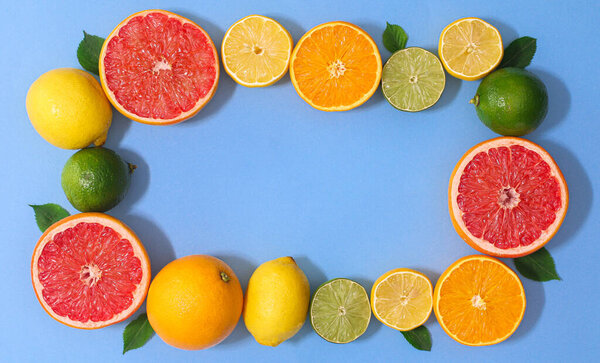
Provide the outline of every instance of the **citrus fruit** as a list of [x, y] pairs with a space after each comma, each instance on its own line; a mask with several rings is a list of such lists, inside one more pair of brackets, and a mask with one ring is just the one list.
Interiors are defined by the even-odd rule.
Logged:
[[546, 88], [543, 82], [532, 73], [520, 68], [503, 68], [493, 72], [483, 79], [477, 90], [476, 95], [471, 101], [475, 106], [478, 117], [486, 126], [496, 133], [507, 136], [520, 136], [530, 133], [538, 127], [546, 116], [548, 104], [548, 97]]
[[29, 88], [26, 99], [26, 107], [29, 118], [36, 131], [47, 141], [53, 145], [65, 149], [80, 149], [88, 146], [93, 143], [97, 145], [104, 145], [112, 119], [112, 109], [100, 85], [93, 76], [84, 71], [71, 68], [59, 68], [47, 72], [40, 76]]
[[307, 278], [292, 257], [283, 257], [263, 263], [255, 270], [249, 280], [244, 301], [243, 317], [246, 327], [258, 343], [269, 346], [276, 346], [295, 335], [303, 325], [306, 319], [310, 296], [310, 290]]
[[263, 87], [273, 84], [283, 77], [287, 71], [293, 46], [292, 38], [288, 31], [276, 21], [268, 17], [257, 15], [250, 15], [234, 23], [227, 31], [222, 42], [221, 53], [225, 70], [237, 84], [249, 87]]
[[133, 120], [147, 124], [166, 125], [181, 122], [193, 116], [210, 101], [216, 90], [219, 76], [219, 65], [217, 52], [208, 34], [197, 24], [179, 15], [163, 10], [146, 10], [134, 14], [125, 19], [109, 34], [104, 43], [100, 54], [99, 69], [102, 86], [111, 103], [124, 115]]
[[425, 323], [431, 314], [432, 306], [432, 298], [433, 288], [429, 279], [423, 274], [417, 271], [405, 268], [399, 268], [387, 272], [378, 278], [375, 282], [371, 291], [371, 304], [373, 313], [377, 319], [387, 326], [400, 331], [409, 331]]
[[368, 100], [376, 90], [380, 82], [382, 65], [380, 56], [377, 46], [371, 37], [362, 29], [355, 25], [339, 21], [335, 21], [316, 26], [303, 35], [293, 51], [290, 64], [290, 74], [291, 80], [297, 92], [308, 104], [317, 109], [325, 111], [343, 111], [352, 109], [359, 106]]
[[196, 350], [209, 348], [223, 341], [234, 329], [241, 315], [243, 302], [243, 293], [238, 279], [230, 267], [220, 259], [206, 255], [191, 255], [173, 261], [166, 265], [156, 276], [152, 282], [148, 293], [147, 306], [147, 312], [148, 320], [155, 332], [169, 345], [186, 350]]
[[343, 278], [337, 278], [324, 283], [316, 291], [311, 300], [309, 311], [310, 321], [313, 328], [317, 334], [327, 341], [334, 343], [348, 343], [360, 337], [366, 330], [369, 324], [371, 315], [371, 309], [367, 293], [361, 285], [354, 281]]
[[440, 277], [436, 285], [434, 293], [434, 311], [438, 321], [445, 332], [452, 338], [462, 344], [473, 346], [492, 345], [507, 339], [518, 327], [524, 315], [526, 304], [525, 292], [518, 276], [504, 264], [495, 258], [479, 255], [473, 255], [461, 258], [450, 266]]
[[568, 203], [568, 189], [561, 172], [554, 160], [543, 148], [528, 140], [511, 137], [501, 137], [477, 144], [463, 155], [451, 175], [449, 189], [449, 206], [451, 219], [457, 232], [467, 243], [480, 252], [501, 257], [519, 257], [532, 253], [545, 245], [558, 230], [566, 214]]
[[83, 213], [64, 218], [48, 228], [39, 239], [33, 253], [31, 267], [31, 272], [34, 291], [41, 305], [51, 317], [68, 326], [84, 329], [96, 329], [117, 323], [128, 318], [142, 305], [147, 293], [151, 275], [150, 263], [144, 247], [134, 232], [123, 223], [115, 218], [101, 213]]
[[482, 78], [488, 74], [499, 65], [502, 59], [504, 50], [501, 36], [497, 29], [488, 23], [478, 18], [472, 17], [457, 20], [445, 27], [440, 35], [438, 52], [442, 63], [444, 67], [451, 75], [460, 79], [470, 81]]
[[395, 52], [384, 65], [382, 75], [382, 88], [384, 96], [391, 105], [400, 110], [413, 112], [421, 111], [430, 107], [436, 103], [440, 98], [445, 86], [445, 73], [439, 59], [431, 53], [421, 48], [411, 47]]
[[118, 154], [108, 148], [100, 147], [81, 149], [71, 156], [67, 161], [63, 169], [61, 177], [61, 184], [67, 198], [76, 209], [83, 212], [103, 212], [115, 207], [125, 196], [130, 186], [130, 175], [136, 167], [122, 160]]

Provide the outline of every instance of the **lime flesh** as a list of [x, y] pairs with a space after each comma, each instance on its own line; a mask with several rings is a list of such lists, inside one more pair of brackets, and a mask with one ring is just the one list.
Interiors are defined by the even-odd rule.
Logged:
[[445, 87], [445, 74], [440, 60], [432, 53], [421, 48], [412, 47], [398, 51], [391, 56], [383, 68], [382, 77], [382, 88], [384, 96], [391, 105], [402, 111], [417, 112], [428, 108], [435, 104], [439, 99]]
[[313, 295], [309, 311], [311, 324], [316, 333], [324, 339], [330, 342], [337, 343], [348, 343], [360, 337], [366, 330], [369, 324], [371, 315], [371, 310], [368, 295], [364, 288], [358, 283], [348, 279], [342, 278], [338, 278], [329, 281], [321, 285]]

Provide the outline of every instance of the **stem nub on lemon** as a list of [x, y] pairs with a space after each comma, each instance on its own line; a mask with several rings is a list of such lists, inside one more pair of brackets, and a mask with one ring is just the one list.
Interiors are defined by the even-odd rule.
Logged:
[[445, 74], [442, 65], [436, 56], [424, 49], [415, 47], [398, 50], [390, 58], [383, 67], [382, 78], [382, 88], [384, 96], [391, 105], [400, 110], [414, 112], [421, 111], [430, 107], [438, 101], [445, 87]]
[[343, 278], [337, 278], [324, 283], [320, 286], [312, 297], [309, 312], [310, 321], [313, 328], [317, 334], [327, 341], [334, 343], [348, 343], [360, 337], [366, 330], [369, 324], [371, 316], [371, 309], [367, 292], [361, 285], [354, 281]]
[[40, 76], [30, 87], [26, 99], [26, 107], [29, 118], [36, 131], [47, 141], [55, 146], [65, 149], [81, 149], [91, 144], [100, 145], [104, 144], [112, 119], [112, 108], [100, 85], [93, 76], [84, 71], [71, 68], [62, 68], [49, 71]]
[[295, 335], [303, 325], [306, 319], [310, 296], [310, 290], [307, 278], [292, 257], [283, 257], [263, 263], [256, 269], [249, 280], [244, 302], [243, 316], [246, 327], [259, 344], [270, 346], [276, 346]]
[[122, 160], [120, 156], [112, 150], [102, 147], [94, 147], [80, 150], [70, 157], [64, 166], [61, 177], [61, 184], [67, 198], [74, 207], [83, 212], [103, 212], [113, 208], [124, 198], [129, 188], [131, 174], [136, 167]]

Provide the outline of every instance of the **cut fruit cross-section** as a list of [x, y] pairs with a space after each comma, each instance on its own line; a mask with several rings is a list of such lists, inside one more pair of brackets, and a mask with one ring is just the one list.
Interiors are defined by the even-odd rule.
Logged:
[[478, 18], [471, 17], [457, 20], [445, 27], [440, 35], [438, 52], [442, 63], [447, 71], [456, 78], [470, 81], [482, 78], [488, 74], [499, 65], [502, 59], [504, 50], [501, 36], [497, 29], [488, 23]]
[[371, 97], [378, 87], [381, 77], [382, 66], [380, 54], [374, 41], [366, 32], [357, 26], [346, 22], [337, 21], [319, 25], [308, 31], [300, 40], [293, 51], [290, 66], [290, 78], [297, 92], [308, 104], [317, 109], [325, 111], [343, 111], [352, 109], [361, 105]]
[[33, 286], [37, 297], [44, 310], [52, 317], [63, 324], [76, 328], [91, 329], [101, 328], [125, 320], [137, 310], [145, 299], [149, 286], [151, 273], [149, 259], [143, 246], [133, 231], [117, 219], [102, 213], [82, 213], [65, 218], [49, 227], [43, 234], [35, 247], [32, 259], [31, 270]]
[[166, 125], [181, 122], [193, 116], [210, 101], [216, 90], [219, 76], [219, 64], [217, 52], [211, 39], [203, 29], [188, 19], [165, 10], [146, 10], [132, 15], [121, 22], [107, 37], [102, 48], [99, 63], [100, 78], [104, 91], [114, 107], [127, 117], [139, 122], [157, 125]]
[[438, 321], [447, 334], [460, 343], [473, 346], [492, 345], [507, 339], [518, 327], [524, 315], [526, 303], [525, 293], [520, 280], [514, 272], [503, 263], [491, 257], [479, 255], [472, 255], [460, 259], [451, 265], [440, 277], [436, 285], [434, 295], [434, 310]]
[[552, 238], [559, 228], [566, 214], [568, 203], [568, 191], [566, 183], [559, 168], [550, 155], [543, 148], [528, 140], [512, 137], [501, 137], [480, 143], [467, 151], [457, 164], [450, 179], [449, 192], [449, 207], [451, 219], [457, 232], [467, 243], [480, 252], [501, 257], [520, 257], [531, 253], [542, 247]]
[[335, 343], [348, 343], [360, 337], [366, 330], [369, 324], [371, 315], [371, 309], [367, 293], [361, 285], [354, 281], [342, 278], [338, 278], [329, 281], [321, 285], [314, 294], [312, 298], [309, 310], [310, 321], [313, 328], [317, 334], [327, 341]]
[[439, 59], [431, 53], [421, 48], [411, 47], [395, 52], [386, 63], [383, 69], [382, 78], [382, 88], [384, 96], [390, 104], [399, 110], [413, 112], [421, 111], [430, 107], [436, 103], [440, 98], [445, 86], [445, 73]]
[[293, 43], [291, 36], [287, 30], [273, 19], [259, 15], [250, 15], [233, 24], [226, 33], [222, 43], [221, 52], [225, 71], [239, 84], [249, 87], [262, 87], [270, 85], [276, 82], [284, 76], [288, 69]]
[[399, 268], [388, 272], [377, 279], [374, 284], [371, 293], [371, 302], [373, 313], [377, 319], [387, 326], [400, 331], [409, 331], [425, 323], [432, 311], [432, 300], [433, 288], [429, 279], [423, 274], [414, 270], [403, 268]]

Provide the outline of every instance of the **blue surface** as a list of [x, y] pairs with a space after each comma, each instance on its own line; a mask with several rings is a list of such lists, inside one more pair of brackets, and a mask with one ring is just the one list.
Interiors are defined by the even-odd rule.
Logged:
[[[83, 2], [2, 1], [4, 19], [0, 24], [0, 68], [2, 75], [0, 94], [4, 111], [0, 128], [2, 217], [1, 290], [1, 361], [275, 361], [492, 360], [505, 361], [525, 359], [544, 361], [591, 360], [599, 355], [598, 237], [600, 210], [598, 193], [600, 121], [598, 102], [598, 42], [600, 6], [596, 1], [563, 2], [537, 1], [433, 1], [429, 2], [269, 1], [229, 1], [218, 2], [162, 1]], [[445, 25], [464, 16], [479, 16], [497, 26], [507, 44], [518, 36], [529, 35], [538, 38], [538, 51], [530, 67], [548, 86], [550, 102], [548, 115], [542, 126], [528, 137], [550, 151], [563, 171], [571, 192], [570, 208], [562, 228], [548, 245], [563, 281], [539, 283], [523, 279], [529, 304], [522, 325], [508, 341], [492, 347], [468, 348], [451, 340], [432, 317], [427, 323], [434, 341], [431, 354], [412, 349], [399, 333], [373, 319], [365, 335], [349, 345], [336, 345], [325, 342], [306, 324], [296, 337], [274, 349], [255, 343], [241, 322], [227, 341], [207, 351], [188, 352], [169, 347], [156, 336], [144, 347], [121, 356], [123, 323], [93, 332], [74, 329], [58, 324], [41, 309], [30, 284], [30, 257], [39, 235], [29, 203], [57, 202], [73, 212], [60, 187], [60, 171], [72, 151], [57, 149], [43, 140], [30, 125], [25, 110], [25, 95], [30, 84], [45, 71], [60, 67], [79, 67], [74, 53], [83, 31], [105, 36], [127, 15], [148, 8], [165, 8], [190, 18], [206, 29], [218, 47], [229, 24], [254, 12], [279, 19], [297, 41], [306, 30], [325, 21], [346, 20], [365, 28], [378, 43], [384, 62], [390, 55], [380, 43], [385, 21], [401, 24], [410, 36], [408, 44], [437, 51], [438, 36]], [[452, 169], [462, 154], [474, 144], [496, 136], [479, 122], [469, 101], [479, 82], [463, 82], [448, 76], [446, 89], [440, 101], [432, 109], [411, 115], [391, 108], [378, 91], [364, 106], [349, 112], [325, 113], [312, 109], [297, 96], [288, 76], [270, 88], [249, 89], [236, 85], [223, 71], [215, 98], [194, 118], [174, 127], [153, 127], [131, 122], [115, 112], [107, 145], [138, 166], [127, 199], [109, 213], [129, 224], [141, 237], [149, 253], [154, 273], [175, 257], [201, 253], [222, 257], [235, 270], [244, 286], [254, 268], [264, 261], [286, 255], [294, 256], [314, 287], [333, 277], [351, 277], [369, 289], [376, 278], [392, 268], [411, 267], [426, 272], [433, 281], [456, 259], [475, 252], [458, 237], [450, 222], [447, 207], [447, 184]]]

